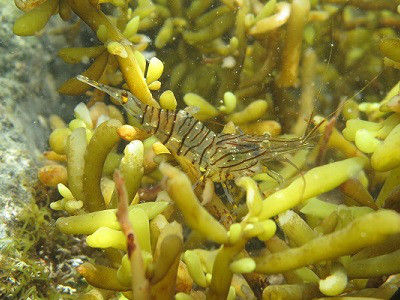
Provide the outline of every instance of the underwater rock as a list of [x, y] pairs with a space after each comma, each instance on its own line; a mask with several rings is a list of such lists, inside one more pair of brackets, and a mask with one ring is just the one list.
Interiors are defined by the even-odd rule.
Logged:
[[[26, 253], [21, 255], [16, 247], [22, 245], [27, 247], [25, 238], [20, 235], [30, 230], [30, 222], [40, 226], [41, 217], [49, 214], [49, 210], [40, 209], [36, 204], [38, 195], [44, 196], [43, 189], [38, 187], [37, 170], [41, 163], [40, 157], [47, 144], [47, 140], [50, 129], [46, 119], [50, 113], [55, 113], [68, 107], [60, 105], [60, 97], [56, 92], [56, 84], [65, 79], [69, 74], [68, 69], [57, 67], [57, 62], [54, 58], [54, 48], [58, 48], [57, 43], [61, 42], [65, 43], [65, 38], [51, 36], [51, 42], [49, 36], [25, 38], [15, 36], [12, 30], [14, 21], [21, 13], [15, 6], [13, 1], [0, 0], [0, 128], [1, 132], [0, 147], [0, 257], [3, 273], [0, 277], [0, 298], [4, 299], [4, 293], [11, 297], [14, 289], [18, 290], [22, 283], [11, 272], [7, 275], [7, 264], [12, 265], [17, 263], [21, 259], [25, 264], [24, 270], [29, 270], [29, 263]], [[41, 260], [42, 270], [37, 272], [49, 273], [50, 264]], [[31, 241], [36, 233], [29, 231], [27, 239]], [[64, 73], [59, 76], [54, 74], [54, 70]], [[29, 278], [23, 279], [29, 282]], [[22, 230], [23, 225], [27, 228]]]
[[[0, 4], [2, 8], [0, 12], [0, 68], [1, 72], [0, 83], [0, 128], [2, 135], [0, 142], [0, 208], [0, 240], [11, 234], [7, 229], [13, 222], [21, 207], [30, 202], [33, 195], [32, 189], [37, 181], [36, 167], [40, 151], [43, 151], [46, 144], [46, 136], [49, 130], [45, 120], [41, 115], [49, 113], [59, 100], [59, 96], [53, 92], [54, 88], [48, 85], [49, 80], [48, 69], [43, 62], [49, 61], [50, 56], [43, 44], [43, 40], [34, 38], [26, 39], [14, 36], [12, 28], [15, 17], [20, 13], [10, 1], [1, 0]], [[0, 249], [4, 246], [4, 242], [0, 242]]]

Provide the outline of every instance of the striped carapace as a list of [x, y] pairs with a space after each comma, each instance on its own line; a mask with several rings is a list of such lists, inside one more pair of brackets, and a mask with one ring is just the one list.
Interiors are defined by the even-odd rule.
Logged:
[[267, 135], [260, 136], [243, 134], [234, 134], [216, 133], [209, 129], [192, 115], [197, 111], [195, 107], [189, 107], [183, 110], [170, 110], [158, 108], [144, 104], [129, 92], [101, 84], [79, 74], [78, 79], [106, 93], [121, 104], [129, 114], [133, 116], [149, 134], [155, 135], [169, 150], [172, 154], [190, 161], [199, 171], [201, 170], [205, 178], [208, 178], [215, 182], [223, 182], [244, 176], [251, 176], [263, 170], [263, 166], [272, 161], [287, 161], [285, 155], [310, 146], [312, 142], [310, 140], [318, 126], [314, 127], [308, 134], [302, 137], [289, 139], [283, 138], [274, 138]]

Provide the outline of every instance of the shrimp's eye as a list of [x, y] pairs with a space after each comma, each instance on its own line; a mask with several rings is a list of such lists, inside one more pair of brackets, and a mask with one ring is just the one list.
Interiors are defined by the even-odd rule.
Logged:
[[270, 148], [271, 146], [271, 141], [268, 139], [266, 139], [262, 141], [262, 146], [265, 148]]
[[128, 102], [128, 93], [125, 91], [124, 90], [121, 94], [121, 102], [124, 104]]

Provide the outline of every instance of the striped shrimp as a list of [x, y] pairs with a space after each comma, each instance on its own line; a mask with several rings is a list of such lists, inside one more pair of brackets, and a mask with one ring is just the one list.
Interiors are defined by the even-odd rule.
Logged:
[[196, 167], [203, 174], [203, 178], [208, 178], [215, 182], [224, 182], [244, 176], [251, 176], [262, 171], [269, 162], [276, 161], [288, 161], [285, 155], [301, 149], [310, 147], [313, 143], [309, 140], [314, 134], [318, 126], [314, 127], [308, 134], [298, 138], [287, 139], [281, 138], [274, 138], [267, 135], [260, 136], [243, 134], [244, 133], [234, 134], [216, 133], [209, 129], [192, 115], [199, 110], [195, 107], [191, 107], [181, 110], [170, 110], [158, 108], [144, 104], [129, 92], [125, 90], [118, 89], [98, 83], [79, 74], [78, 79], [108, 94], [123, 106], [142, 126], [149, 134], [154, 135], [164, 144], [173, 155], [184, 158]]

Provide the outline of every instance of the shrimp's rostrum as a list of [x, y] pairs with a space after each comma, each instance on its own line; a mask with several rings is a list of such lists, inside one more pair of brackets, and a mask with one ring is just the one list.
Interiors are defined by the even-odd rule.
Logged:
[[203, 171], [205, 177], [215, 182], [222, 182], [244, 176], [251, 176], [261, 171], [268, 162], [280, 160], [285, 160], [285, 155], [310, 146], [310, 139], [316, 128], [312, 129], [308, 134], [302, 137], [293, 139], [273, 138], [268, 135], [258, 136], [253, 135], [216, 133], [209, 129], [201, 122], [193, 117], [194, 107], [189, 107], [183, 110], [170, 110], [158, 108], [144, 104], [127, 91], [111, 87], [98, 83], [79, 74], [78, 79], [108, 94], [121, 104], [142, 126], [148, 133], [156, 136], [169, 150], [174, 155], [183, 157], [190, 161], [194, 166]]

